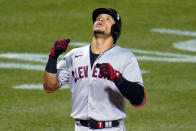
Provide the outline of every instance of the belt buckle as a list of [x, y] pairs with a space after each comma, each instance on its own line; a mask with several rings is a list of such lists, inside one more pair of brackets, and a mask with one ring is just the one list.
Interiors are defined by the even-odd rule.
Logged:
[[105, 128], [103, 126], [103, 122], [98, 121], [100, 122], [96, 121], [89, 121], [88, 123], [88, 127], [91, 129], [100, 129]]
[[99, 120], [98, 124], [98, 128], [101, 129], [103, 128], [103, 122], [100, 122]]

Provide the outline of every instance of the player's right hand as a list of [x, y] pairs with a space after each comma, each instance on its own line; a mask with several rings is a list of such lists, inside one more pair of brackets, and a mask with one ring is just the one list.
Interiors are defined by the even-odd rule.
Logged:
[[70, 41], [70, 39], [63, 39], [55, 41], [53, 46], [49, 54], [49, 57], [52, 58], [57, 59], [59, 56], [60, 55], [64, 52], [65, 52], [67, 48]]

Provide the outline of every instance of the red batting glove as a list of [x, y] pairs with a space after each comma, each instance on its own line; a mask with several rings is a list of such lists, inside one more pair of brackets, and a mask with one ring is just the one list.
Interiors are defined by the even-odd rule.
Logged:
[[66, 51], [66, 50], [68, 46], [69, 41], [70, 43], [70, 39], [63, 39], [59, 40], [55, 41], [55, 42], [49, 54], [49, 57], [52, 58], [57, 59], [59, 56], [61, 54]]
[[118, 77], [122, 74], [120, 72], [114, 69], [113, 68], [110, 63], [103, 63], [101, 64], [97, 64], [96, 66], [100, 68], [100, 75], [103, 77], [105, 77], [109, 79], [109, 80], [116, 81], [120, 78]]

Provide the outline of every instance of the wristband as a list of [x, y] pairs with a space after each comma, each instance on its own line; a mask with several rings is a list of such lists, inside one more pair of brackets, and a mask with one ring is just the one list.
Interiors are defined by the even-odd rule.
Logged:
[[57, 67], [57, 59], [56, 59], [49, 57], [48, 61], [46, 65], [45, 70], [46, 71], [50, 73], [56, 74], [57, 72], [56, 65]]

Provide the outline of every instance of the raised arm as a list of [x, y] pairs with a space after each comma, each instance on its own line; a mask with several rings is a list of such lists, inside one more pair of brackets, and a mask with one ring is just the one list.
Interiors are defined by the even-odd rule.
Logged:
[[68, 39], [67, 40], [63, 39], [64, 40], [57, 40], [54, 44], [49, 54], [49, 58], [47, 63], [46, 66], [44, 73], [43, 84], [44, 91], [47, 93], [51, 93], [54, 92], [60, 88], [59, 81], [58, 83], [57, 71], [57, 67], [56, 69], [57, 64], [57, 60], [60, 54], [61, 54], [66, 51], [67, 47], [68, 47], [68, 43], [71, 41]]

